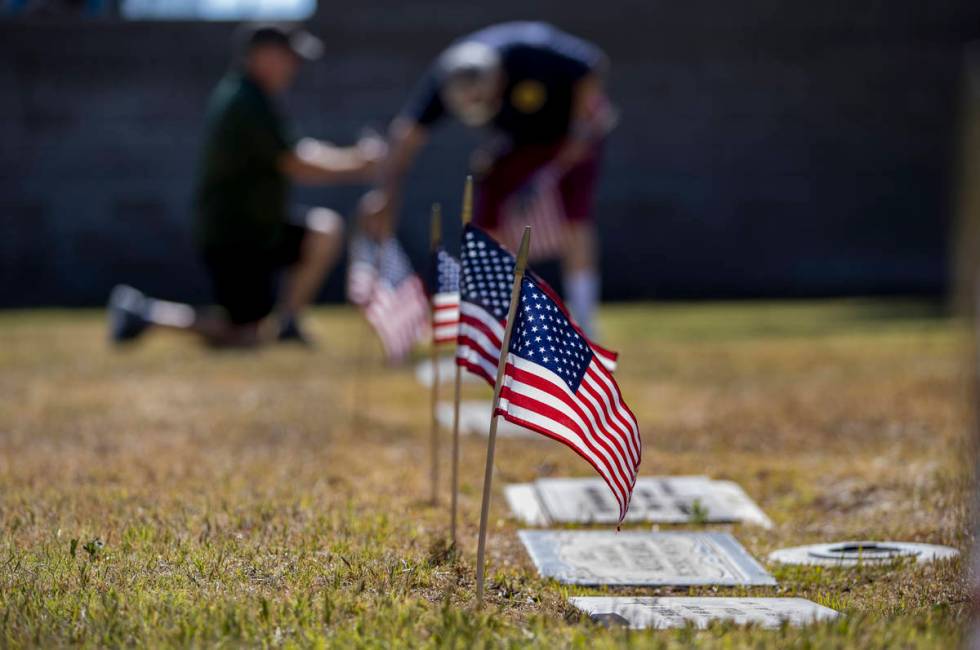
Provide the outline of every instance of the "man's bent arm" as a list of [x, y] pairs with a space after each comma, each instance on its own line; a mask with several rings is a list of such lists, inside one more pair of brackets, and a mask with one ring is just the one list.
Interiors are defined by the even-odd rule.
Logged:
[[613, 126], [614, 119], [609, 108], [601, 77], [596, 73], [591, 73], [581, 79], [575, 86], [569, 132], [563, 145], [553, 159], [552, 165], [560, 175], [590, 154], [595, 144], [603, 138]]
[[379, 144], [372, 145], [363, 142], [354, 147], [338, 147], [305, 137], [298, 143], [294, 149], [283, 154], [279, 160], [280, 169], [295, 182], [306, 184], [336, 184], [365, 182], [370, 180], [383, 153], [383, 146]]
[[388, 236], [395, 230], [396, 217], [400, 207], [402, 183], [417, 155], [428, 139], [428, 133], [425, 127], [407, 118], [399, 117], [394, 120], [389, 130], [389, 149], [388, 154], [381, 166], [377, 187], [363, 197], [359, 206], [360, 227], [378, 240]]

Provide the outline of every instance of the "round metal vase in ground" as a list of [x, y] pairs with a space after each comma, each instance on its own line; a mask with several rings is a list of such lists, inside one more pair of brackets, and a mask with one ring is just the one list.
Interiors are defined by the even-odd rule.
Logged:
[[959, 550], [944, 546], [904, 542], [882, 541], [845, 541], [836, 543], [810, 545], [780, 549], [772, 552], [768, 557], [770, 561], [786, 564], [832, 566], [855, 566], [861, 564], [884, 564], [907, 558], [923, 563], [959, 556]]

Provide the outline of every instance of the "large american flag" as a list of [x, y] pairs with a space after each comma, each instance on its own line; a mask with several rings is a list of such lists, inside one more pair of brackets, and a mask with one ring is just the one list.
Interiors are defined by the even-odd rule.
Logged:
[[460, 277], [461, 271], [459, 262], [448, 253], [440, 244], [433, 253], [431, 264], [431, 280], [430, 287], [433, 316], [433, 343], [437, 345], [456, 341], [459, 328], [460, 302]]
[[366, 318], [378, 334], [387, 357], [391, 361], [401, 361], [411, 350], [413, 346], [427, 337], [429, 329], [429, 304], [421, 278], [413, 270], [409, 258], [396, 239], [390, 238], [380, 243], [374, 241], [363, 235], [356, 235], [351, 243], [348, 276], [348, 297], [351, 302], [362, 307]]
[[[464, 229], [461, 249], [460, 324], [457, 342], [456, 363], [482, 377], [490, 384], [494, 384], [508, 312], [516, 262], [515, 257], [485, 232], [469, 223]], [[617, 354], [588, 341], [600, 362], [610, 370], [615, 370]], [[566, 315], [567, 311], [556, 292], [542, 280], [528, 271], [542, 291], [546, 292]], [[573, 328], [580, 330], [572, 321]]]
[[497, 412], [508, 420], [566, 444], [591, 464], [608, 485], [618, 502], [620, 523], [626, 517], [641, 458], [641, 442], [636, 419], [623, 400], [618, 387], [609, 371], [599, 362], [588, 342], [569, 319], [562, 308], [532, 279], [524, 278], [514, 321]]

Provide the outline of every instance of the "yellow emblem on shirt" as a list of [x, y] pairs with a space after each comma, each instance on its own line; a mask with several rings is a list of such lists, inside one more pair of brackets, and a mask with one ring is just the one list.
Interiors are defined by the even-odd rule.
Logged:
[[519, 111], [527, 114], [534, 113], [541, 109], [546, 100], [547, 92], [545, 86], [541, 82], [534, 80], [524, 80], [517, 83], [513, 88], [510, 96], [510, 100], [513, 106]]

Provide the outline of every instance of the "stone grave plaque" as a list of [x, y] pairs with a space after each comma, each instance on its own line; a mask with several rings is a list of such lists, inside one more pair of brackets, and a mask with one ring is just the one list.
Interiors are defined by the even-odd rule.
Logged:
[[747, 493], [735, 481], [712, 481], [712, 488], [717, 498], [731, 509], [742, 523], [752, 524], [770, 530], [773, 526], [772, 521]]
[[519, 536], [541, 574], [567, 584], [594, 585], [673, 586], [716, 585], [775, 585], [775, 581], [745, 550], [730, 534], [715, 532], [627, 532], [576, 530], [520, 530]]
[[[460, 404], [460, 420], [459, 424], [461, 434], [476, 434], [487, 436], [489, 432], [491, 401], [469, 400], [462, 400]], [[540, 437], [534, 432], [511, 423], [500, 416], [498, 423], [497, 433], [498, 437]], [[453, 415], [453, 402], [440, 402], [437, 407], [437, 417], [439, 424], [447, 430], [452, 431]]]
[[505, 498], [511, 511], [516, 518], [526, 525], [545, 526], [551, 523], [542, 509], [535, 489], [533, 484], [507, 484], [504, 489]]
[[[455, 362], [453, 357], [440, 357], [437, 362], [439, 375], [439, 380], [440, 384], [453, 384], [455, 380]], [[422, 385], [426, 387], [431, 387], [433, 382], [433, 367], [430, 359], [426, 359], [419, 362], [415, 367], [415, 376], [417, 381]], [[461, 374], [461, 382], [465, 384], [478, 382], [479, 378], [465, 370]]]
[[[679, 476], [675, 477], [642, 477], [637, 480], [626, 522], [683, 523], [702, 520], [708, 523], [746, 522], [769, 527], [773, 524], [737, 484], [726, 481], [714, 481], [704, 476]], [[533, 484], [543, 518], [555, 523], [602, 524], [615, 524], [618, 520], [618, 506], [607, 485], [599, 478], [566, 478], [562, 479], [540, 479]]]
[[573, 606], [589, 615], [595, 620], [604, 622], [613, 621], [627, 626], [632, 629], [663, 629], [683, 627], [690, 624], [702, 630], [715, 621], [730, 621], [739, 625], [752, 624], [771, 629], [780, 627], [784, 622], [796, 626], [836, 618], [839, 614], [834, 610], [802, 598], [696, 597], [573, 597], [568, 600]]
[[918, 563], [927, 563], [935, 560], [955, 557], [960, 554], [958, 550], [950, 547], [926, 544], [886, 541], [846, 541], [836, 543], [811, 545], [781, 549], [772, 552], [769, 556], [770, 561], [788, 564], [830, 566], [855, 566], [861, 564], [887, 564], [900, 559], [911, 559]]

